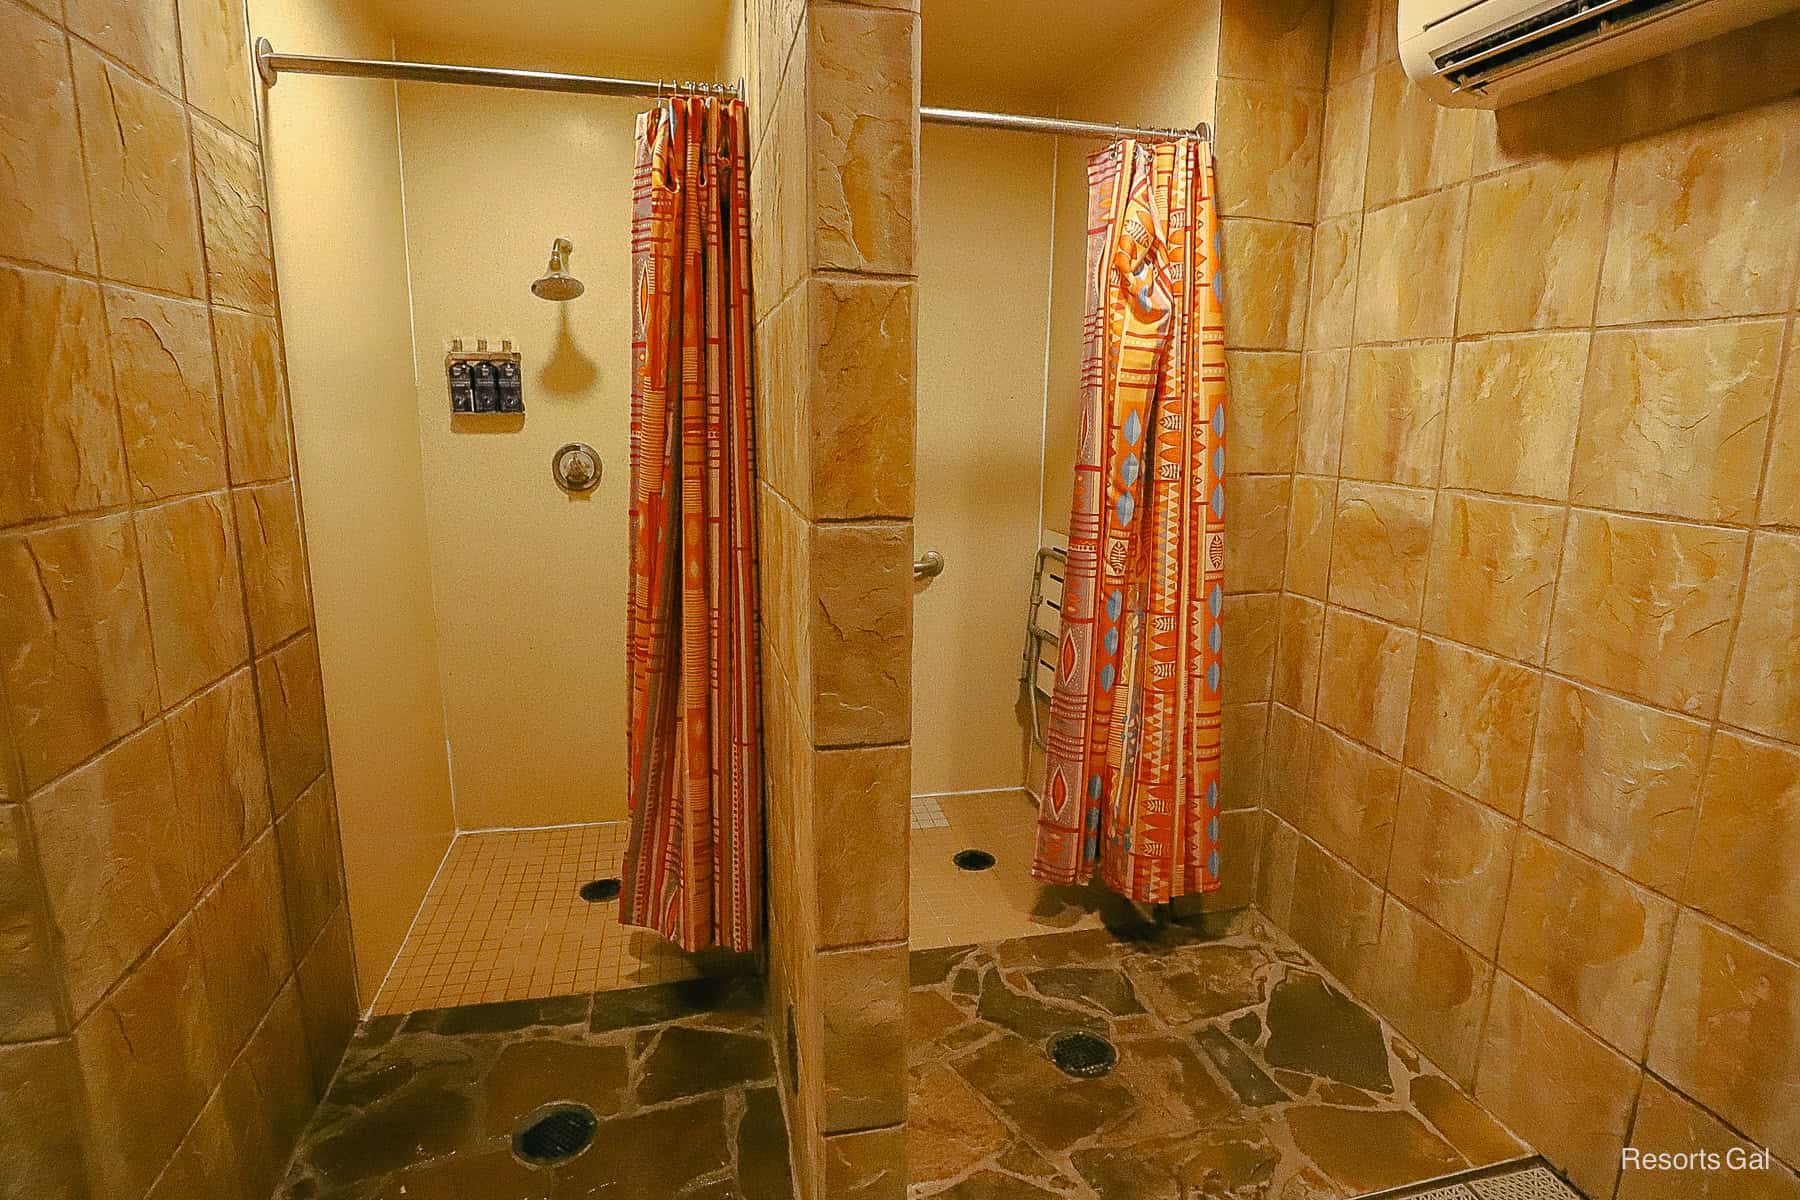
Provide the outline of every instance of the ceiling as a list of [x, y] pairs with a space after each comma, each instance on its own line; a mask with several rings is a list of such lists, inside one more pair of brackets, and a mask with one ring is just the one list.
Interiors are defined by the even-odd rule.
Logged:
[[396, 40], [403, 57], [409, 46], [453, 46], [465, 49], [463, 61], [543, 69], [642, 70], [653, 76], [681, 69], [710, 71], [720, 56], [729, 20], [734, 19], [732, 0], [363, 0]]
[[1066, 91], [1099, 63], [1107, 61], [1141, 37], [1159, 14], [1195, 2], [1191, 0], [923, 0], [922, 90], [927, 104], [992, 108], [997, 101], [1046, 100]]

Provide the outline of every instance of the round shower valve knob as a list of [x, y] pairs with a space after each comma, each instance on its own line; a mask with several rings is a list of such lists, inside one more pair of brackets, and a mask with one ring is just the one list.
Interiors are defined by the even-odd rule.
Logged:
[[599, 484], [602, 473], [602, 463], [597, 453], [587, 443], [573, 442], [562, 446], [553, 454], [552, 467], [553, 477], [560, 488], [572, 494], [589, 492]]

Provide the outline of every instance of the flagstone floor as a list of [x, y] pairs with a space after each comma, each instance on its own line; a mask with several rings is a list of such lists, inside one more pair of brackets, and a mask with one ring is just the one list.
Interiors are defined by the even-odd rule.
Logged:
[[[911, 957], [909, 1156], [912, 1200], [1337, 1200], [1526, 1155], [1531, 1152], [1260, 916], [1247, 911], [1219, 922], [1211, 933], [1183, 925], [1075, 931], [978, 945], [914, 951]], [[1046, 1055], [1047, 1040], [1068, 1029], [1101, 1033], [1117, 1045], [1118, 1065], [1102, 1079], [1065, 1076]]]

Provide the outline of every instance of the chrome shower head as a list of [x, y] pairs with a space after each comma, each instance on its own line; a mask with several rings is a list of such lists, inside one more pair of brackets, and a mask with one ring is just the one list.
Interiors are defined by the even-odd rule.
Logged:
[[585, 290], [582, 282], [567, 272], [567, 257], [573, 250], [572, 242], [560, 237], [554, 240], [546, 274], [532, 283], [531, 290], [539, 298], [560, 302], [571, 300], [581, 295]]

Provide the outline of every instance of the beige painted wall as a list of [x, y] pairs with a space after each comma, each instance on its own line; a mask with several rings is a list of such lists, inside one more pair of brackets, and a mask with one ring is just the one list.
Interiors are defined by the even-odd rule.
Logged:
[[[290, 76], [271, 97], [267, 141], [272, 215], [300, 476], [316, 605], [320, 655], [354, 934], [365, 1005], [386, 972], [455, 830], [445, 746], [414, 383], [394, 87], [381, 82]], [[349, 0], [252, 0], [255, 32], [314, 53], [386, 57], [391, 43]]]
[[[1219, 54], [1220, 0], [1201, 0], [1172, 9], [1161, 17], [1159, 37], [1129, 46], [1085, 76], [1054, 106], [1058, 115], [1075, 119], [1185, 128], [1213, 118]], [[1055, 184], [1056, 200], [1053, 259], [1054, 285], [1051, 299], [1043, 501], [1044, 529], [1066, 533], [1072, 497], [1085, 295], [1086, 158], [1105, 143], [1093, 139], [1059, 138]]]
[[[400, 105], [417, 355], [417, 399], [445, 705], [461, 829], [546, 825], [623, 818], [627, 697], [624, 663], [630, 362], [630, 185], [637, 100], [403, 85]], [[450, 417], [442, 355], [453, 337], [512, 338], [524, 356], [524, 417]], [[564, 495], [549, 476], [552, 452], [570, 440], [590, 442], [605, 463], [602, 483], [585, 497]], [[582, 297], [558, 305], [529, 292], [557, 235], [575, 243], [570, 269], [588, 285]], [[402, 56], [478, 62], [471, 48], [402, 44]]]
[[913, 788], [917, 794], [1020, 786], [1023, 767], [1018, 665], [1037, 540], [1054, 142], [1039, 136], [927, 127], [922, 131], [915, 550], [938, 549], [948, 561], [944, 575], [919, 587], [915, 604]]

